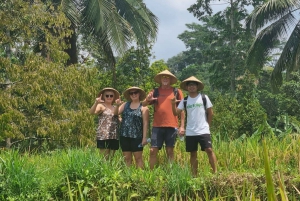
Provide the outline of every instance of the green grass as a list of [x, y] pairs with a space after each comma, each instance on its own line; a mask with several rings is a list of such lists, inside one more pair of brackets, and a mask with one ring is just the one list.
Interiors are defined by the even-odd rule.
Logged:
[[0, 150], [0, 200], [87, 200], [222, 200], [290, 200], [295, 201], [300, 199], [300, 137], [295, 136], [288, 136], [283, 139], [269, 138], [259, 142], [254, 139], [239, 140], [228, 142], [214, 142], [214, 148], [218, 161], [218, 173], [212, 175], [207, 157], [205, 152], [199, 152], [199, 175], [195, 179], [191, 175], [189, 161], [189, 154], [185, 152], [184, 142], [177, 142], [175, 149], [175, 162], [171, 164], [167, 162], [164, 150], [160, 150], [158, 167], [151, 171], [149, 169], [149, 146], [144, 149], [145, 169], [128, 168], [124, 163], [121, 151], [116, 152], [115, 156], [107, 162], [95, 148], [81, 149], [60, 150], [39, 154], [22, 154], [12, 150]]

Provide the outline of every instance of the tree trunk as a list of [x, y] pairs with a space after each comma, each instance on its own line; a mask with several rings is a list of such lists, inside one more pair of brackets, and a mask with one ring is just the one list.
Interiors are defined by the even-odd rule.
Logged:
[[[9, 43], [6, 46], [5, 50], [6, 56], [7, 58], [11, 59], [11, 47]], [[10, 148], [11, 146], [11, 138], [6, 138], [6, 148]], [[4, 90], [6, 90], [11, 87], [11, 84], [9, 84], [5, 86]], [[10, 36], [10, 31], [6, 31], [6, 34], [9, 38]], [[6, 79], [6, 83], [10, 83], [10, 80], [8, 79]]]
[[70, 48], [66, 49], [65, 51], [69, 56], [69, 58], [67, 62], [67, 65], [77, 64], [78, 63], [77, 46], [77, 37], [75, 28], [71, 28], [73, 29], [73, 32], [70, 38], [66, 38], [66, 43], [70, 45]]
[[234, 23], [234, 9], [235, 9], [234, 7], [233, 0], [230, 0], [231, 8], [231, 34], [230, 38], [231, 54], [230, 52], [231, 58], [230, 57], [231, 61], [231, 90], [233, 94], [235, 90], [235, 72], [234, 59], [233, 59], [235, 55], [234, 54], [234, 28], [235, 30]]
[[6, 138], [6, 148], [9, 149], [11, 148], [11, 138]]

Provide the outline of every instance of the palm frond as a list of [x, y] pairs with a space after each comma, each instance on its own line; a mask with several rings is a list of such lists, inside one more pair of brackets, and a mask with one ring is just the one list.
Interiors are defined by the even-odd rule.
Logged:
[[277, 63], [276, 64], [274, 69], [271, 75], [271, 85], [274, 91], [277, 91], [279, 87], [282, 83], [283, 78], [282, 76], [282, 72], [286, 70], [286, 72], [287, 80], [291, 72], [299, 70], [300, 66], [299, 61], [300, 63], [300, 23], [299, 21], [296, 27], [295, 25], [295, 29], [292, 32], [283, 50]]
[[158, 30], [158, 19], [145, 5], [141, 0], [116, 0], [116, 6], [119, 10], [118, 11], [121, 16], [130, 24], [131, 28], [134, 33], [135, 37], [139, 44], [145, 44], [145, 46], [148, 42], [148, 38], [155, 40]]
[[113, 12], [110, 16], [110, 18], [106, 20], [106, 28], [105, 30], [108, 36], [108, 39], [112, 47], [114, 47], [116, 52], [121, 55], [126, 49], [127, 51], [128, 46], [132, 40], [133, 34], [129, 24], [125, 19], [120, 17], [120, 16], [117, 12]]
[[113, 1], [105, 0], [85, 0], [84, 2], [82, 14], [85, 29], [90, 30], [92, 34], [94, 34], [101, 38], [101, 41], [105, 41], [105, 44], [110, 44], [111, 48], [117, 53], [122, 54], [134, 40], [141, 44], [146, 45], [149, 37], [153, 39], [157, 34], [157, 17], [152, 14], [146, 7], [141, 0], [117, 0]]
[[254, 34], [256, 34], [258, 29], [262, 29], [265, 25], [273, 22], [280, 18], [284, 18], [285, 15], [289, 15], [295, 10], [300, 8], [300, 1], [298, 0], [269, 0], [264, 4], [256, 7], [246, 20], [246, 26], [252, 30]]
[[77, 27], [79, 25], [80, 21], [80, 16], [79, 5], [77, 1], [75, 0], [62, 0], [61, 3], [62, 9], [68, 19], [71, 21], [72, 25], [72, 26]]
[[131, 34], [126, 21], [118, 14], [118, 10], [115, 5], [112, 1], [104, 0], [90, 0], [84, 2], [82, 14], [83, 25], [86, 30], [90, 30], [90, 34], [97, 36], [97, 38], [101, 38], [101, 41], [106, 44], [110, 44], [110, 48], [112, 48], [118, 53], [125, 51], [130, 40]]
[[253, 43], [248, 52], [248, 56], [246, 61], [247, 67], [252, 73], [257, 74], [259, 70], [264, 64], [266, 60], [266, 59], [275, 47], [276, 42], [282, 37], [288, 34], [291, 26], [295, 24], [295, 19], [293, 15], [292, 14], [288, 14], [271, 24], [260, 32]]

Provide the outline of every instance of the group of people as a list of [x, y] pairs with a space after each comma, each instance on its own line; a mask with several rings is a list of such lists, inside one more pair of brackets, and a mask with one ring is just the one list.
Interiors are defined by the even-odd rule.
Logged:
[[[203, 83], [193, 76], [180, 83], [180, 90], [171, 86], [177, 82], [177, 77], [167, 70], [158, 73], [153, 80], [161, 86], [154, 89], [147, 94], [144, 90], [138, 87], [131, 87], [125, 90], [123, 95], [127, 102], [121, 101], [119, 92], [113, 88], [105, 88], [100, 91], [93, 105], [90, 110], [91, 114], [98, 115], [97, 140], [97, 147], [105, 157], [111, 156], [120, 146], [127, 166], [132, 165], [132, 161], [134, 156], [136, 167], [143, 168], [144, 164], [142, 155], [143, 147], [148, 143], [147, 136], [147, 132], [149, 124], [149, 110], [148, 105], [153, 105], [154, 111], [151, 137], [150, 160], [150, 169], [153, 169], [157, 163], [157, 158], [158, 152], [165, 144], [167, 156], [171, 163], [174, 159], [174, 149], [177, 135], [185, 137], [186, 152], [190, 152], [190, 161], [193, 176], [197, 176], [198, 167], [197, 152], [199, 143], [201, 147], [201, 150], [207, 153], [213, 174], [217, 171], [217, 160], [212, 148], [210, 129], [213, 113], [212, 104], [207, 95], [199, 93], [204, 87]], [[188, 96], [184, 98], [182, 90], [188, 91]]]

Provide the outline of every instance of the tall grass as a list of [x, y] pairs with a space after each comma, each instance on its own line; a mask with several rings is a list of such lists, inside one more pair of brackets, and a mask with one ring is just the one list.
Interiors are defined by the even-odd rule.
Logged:
[[160, 150], [158, 167], [153, 170], [149, 170], [149, 146], [144, 148], [145, 170], [137, 169], [133, 166], [129, 168], [125, 165], [121, 151], [116, 152], [115, 156], [108, 161], [98, 153], [96, 148], [82, 149], [58, 150], [41, 154], [21, 154], [16, 151], [4, 150], [0, 151], [0, 200], [132, 200], [236, 200], [288, 200], [295, 201], [300, 199], [300, 138], [288, 136], [282, 139], [270, 138], [259, 141], [252, 139], [248, 139], [225, 142], [220, 141], [214, 142], [214, 148], [218, 161], [218, 174], [212, 174], [206, 153], [199, 151], [198, 157], [199, 161], [199, 173], [197, 177], [192, 177], [189, 162], [189, 154], [185, 152], [184, 142], [177, 142], [175, 149], [175, 163], [168, 163], [164, 149]]

